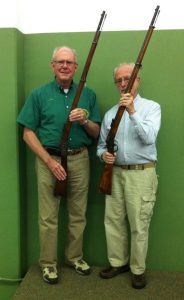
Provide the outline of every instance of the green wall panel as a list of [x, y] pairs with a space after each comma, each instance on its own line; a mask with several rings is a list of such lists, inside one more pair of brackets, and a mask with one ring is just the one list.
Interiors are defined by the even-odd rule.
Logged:
[[[20, 83], [20, 75], [23, 70], [19, 64], [20, 62], [20, 55], [23, 50], [22, 43], [22, 34], [15, 29], [0, 29], [0, 39], [1, 43], [0, 52], [0, 88], [1, 102], [0, 117], [1, 121], [0, 132], [1, 143], [0, 152], [1, 161], [0, 184], [0, 241], [0, 277], [3, 278], [13, 279], [20, 278], [21, 272], [21, 264], [20, 255], [21, 251], [20, 240], [20, 219], [19, 174], [18, 164], [17, 133], [17, 127], [15, 122], [17, 114], [18, 95], [22, 89], [22, 85]], [[4, 300], [10, 299], [10, 297], [17, 286], [17, 282], [5, 281], [0, 281], [0, 298]]]

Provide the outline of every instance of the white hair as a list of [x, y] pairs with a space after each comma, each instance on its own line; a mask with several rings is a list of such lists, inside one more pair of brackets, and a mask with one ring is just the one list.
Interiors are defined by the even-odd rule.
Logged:
[[52, 57], [52, 61], [54, 61], [56, 54], [58, 51], [63, 50], [71, 51], [73, 54], [75, 58], [76, 63], [77, 61], [77, 55], [76, 50], [66, 46], [58, 46], [60, 47], [56, 47], [53, 52]]

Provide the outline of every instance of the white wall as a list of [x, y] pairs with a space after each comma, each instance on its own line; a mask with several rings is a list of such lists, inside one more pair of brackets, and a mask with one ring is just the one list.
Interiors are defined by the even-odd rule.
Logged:
[[7, 0], [1, 3], [0, 16], [0, 27], [15, 27], [24, 33], [64, 32], [96, 31], [96, 27], [100, 19], [101, 12], [105, 10], [107, 14], [103, 29], [104, 31], [133, 30], [146, 30], [148, 27], [157, 5], [160, 5], [160, 14], [156, 23], [156, 29], [184, 29], [184, 20], [182, 6], [182, 0], [177, 0], [173, 1], [163, 0], [158, 1], [154, 0], [134, 0], [130, 1], [126, 0], [70, 0], [66, 1], [58, 0]]

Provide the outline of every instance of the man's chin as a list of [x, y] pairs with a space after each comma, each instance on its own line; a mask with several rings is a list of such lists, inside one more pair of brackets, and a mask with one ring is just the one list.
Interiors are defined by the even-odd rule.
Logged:
[[63, 77], [63, 76], [59, 78], [61, 80], [59, 81], [66, 82], [71, 82], [72, 79], [68, 77]]

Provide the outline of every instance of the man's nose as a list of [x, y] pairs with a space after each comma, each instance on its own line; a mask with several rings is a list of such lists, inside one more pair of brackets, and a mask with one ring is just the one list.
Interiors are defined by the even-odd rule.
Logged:
[[126, 86], [127, 85], [127, 81], [123, 78], [121, 80], [121, 86]]

